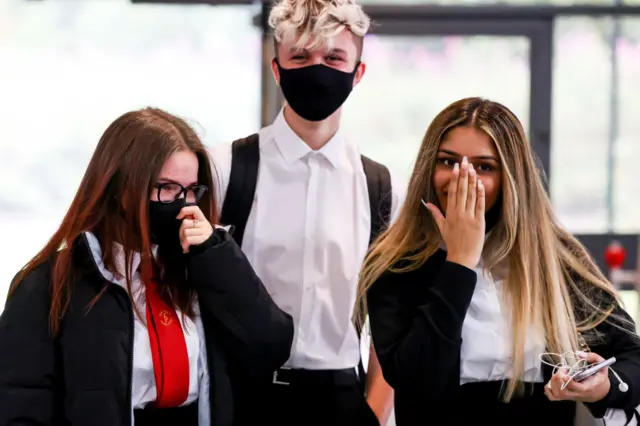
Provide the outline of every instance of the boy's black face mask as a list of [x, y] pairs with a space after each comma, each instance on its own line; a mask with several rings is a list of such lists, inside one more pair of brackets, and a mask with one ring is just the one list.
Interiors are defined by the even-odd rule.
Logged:
[[358, 64], [350, 74], [321, 64], [289, 69], [282, 68], [277, 59], [273, 59], [279, 70], [280, 84], [284, 97], [293, 110], [301, 117], [309, 121], [323, 121], [341, 107], [351, 93]]

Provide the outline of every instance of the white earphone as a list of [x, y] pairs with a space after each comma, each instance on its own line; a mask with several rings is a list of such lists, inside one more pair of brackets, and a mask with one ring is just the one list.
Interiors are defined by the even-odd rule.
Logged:
[[[564, 390], [567, 385], [579, 374], [593, 366], [588, 364], [587, 361], [576, 352], [568, 352], [563, 354], [549, 353], [543, 353], [539, 355], [539, 358], [542, 363], [554, 368], [552, 374], [555, 374], [558, 369], [563, 368], [568, 370], [567, 373], [570, 377], [569, 380], [562, 385], [561, 390]], [[609, 369], [619, 382], [618, 389], [622, 392], [627, 392], [629, 388], [628, 384], [617, 374], [613, 368], [609, 367]], [[560, 361], [554, 364], [545, 360], [544, 358], [554, 359], [554, 357]], [[612, 358], [611, 364], [615, 363], [615, 358]]]
[[614, 368], [610, 368], [610, 370], [619, 382], [619, 383], [618, 387], [621, 392], [627, 392], [629, 388], [628, 384], [622, 380], [620, 376], [612, 369]]

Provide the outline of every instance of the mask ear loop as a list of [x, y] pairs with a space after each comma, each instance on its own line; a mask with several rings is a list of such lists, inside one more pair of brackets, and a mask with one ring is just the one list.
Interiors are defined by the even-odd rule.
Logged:
[[[588, 366], [586, 359], [580, 357], [574, 352], [566, 352], [562, 354], [552, 353], [540, 353], [539, 358], [540, 362], [553, 368], [552, 375], [554, 375], [560, 369], [568, 369], [567, 374], [569, 375], [569, 379], [561, 385], [561, 390], [564, 390], [569, 383], [573, 380], [576, 375], [585, 370]], [[556, 357], [560, 359], [559, 363], [554, 364], [546, 361], [543, 357], [554, 359], [551, 357]]]

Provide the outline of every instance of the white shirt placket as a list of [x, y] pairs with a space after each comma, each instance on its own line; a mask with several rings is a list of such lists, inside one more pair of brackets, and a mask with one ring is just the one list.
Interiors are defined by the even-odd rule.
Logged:
[[318, 204], [318, 185], [319, 181], [320, 167], [318, 155], [313, 152], [306, 159], [309, 169], [309, 177], [307, 191], [307, 197], [305, 211], [305, 223], [303, 249], [302, 296], [300, 313], [299, 334], [299, 344], [304, 345], [307, 340], [313, 340], [310, 335], [311, 331], [315, 295], [314, 252], [314, 235], [316, 235]]

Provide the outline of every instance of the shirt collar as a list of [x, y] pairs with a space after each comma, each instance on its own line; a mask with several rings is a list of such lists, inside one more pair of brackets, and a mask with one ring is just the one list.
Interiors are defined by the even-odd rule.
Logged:
[[[101, 250], [100, 244], [96, 236], [90, 232], [85, 232], [88, 243], [95, 262], [102, 275], [109, 281], [122, 285], [126, 288], [125, 273], [126, 269], [124, 249], [120, 243], [113, 243], [114, 264], [115, 262], [116, 271], [109, 271], [104, 264], [103, 260], [103, 254]], [[133, 278], [136, 274], [141, 261], [141, 255], [136, 252], [132, 254], [130, 276]], [[157, 256], [157, 246], [153, 244], [152, 251], [153, 255]]]
[[[289, 164], [293, 163], [314, 152], [291, 128], [284, 117], [284, 109], [282, 109], [273, 124], [273, 134], [276, 145], [284, 160]], [[321, 149], [314, 151], [327, 159], [333, 167], [338, 167], [343, 165], [346, 160], [346, 143], [339, 130]]]

